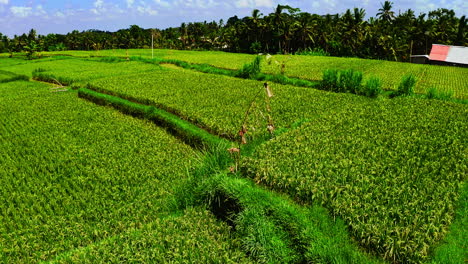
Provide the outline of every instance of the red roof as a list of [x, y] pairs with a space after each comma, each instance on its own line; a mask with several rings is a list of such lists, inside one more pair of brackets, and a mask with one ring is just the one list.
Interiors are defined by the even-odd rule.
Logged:
[[450, 48], [450, 46], [440, 45], [435, 45], [435, 43], [432, 47], [430, 55], [430, 60], [445, 61], [446, 61]]

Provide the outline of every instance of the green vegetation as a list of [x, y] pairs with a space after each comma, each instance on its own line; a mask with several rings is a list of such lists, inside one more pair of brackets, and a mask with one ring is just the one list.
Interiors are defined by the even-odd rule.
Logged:
[[431, 262], [434, 263], [463, 263], [467, 259], [466, 242], [468, 239], [468, 233], [466, 232], [466, 228], [468, 225], [468, 187], [465, 183], [461, 190], [458, 208], [457, 212], [455, 216], [455, 220], [450, 227], [450, 231], [439, 247], [434, 251], [434, 257]]
[[330, 263], [371, 263], [375, 262], [364, 254], [358, 251], [356, 246], [350, 241], [344, 223], [340, 220], [334, 222], [323, 207], [316, 206], [311, 208], [305, 208], [295, 205], [285, 197], [279, 196], [269, 191], [263, 190], [257, 187], [251, 182], [244, 179], [234, 178], [224, 174], [219, 174], [201, 182], [193, 182], [196, 186], [193, 195], [196, 203], [207, 204], [208, 208], [219, 218], [232, 225], [243, 249], [258, 263], [300, 263], [307, 262]]
[[181, 119], [174, 115], [152, 106], [147, 106], [135, 103], [116, 97], [104, 94], [101, 94], [85, 88], [80, 88], [77, 94], [81, 97], [102, 105], [110, 105], [120, 110], [126, 114], [142, 118], [145, 118], [154, 122], [159, 125], [164, 127], [174, 134], [178, 136], [186, 143], [193, 146], [203, 148], [208, 147], [208, 148], [222, 144], [221, 145], [228, 147], [230, 143], [215, 136], [201, 129], [196, 126]]
[[[245, 110], [251, 104], [251, 100], [259, 91], [264, 92], [263, 83], [256, 81], [200, 73], [179, 69], [167, 68], [149, 75], [136, 74], [110, 78], [97, 79], [89, 82], [88, 88], [95, 91], [121, 97], [131, 101], [154, 106], [172, 113], [222, 137], [236, 139], [239, 128], [244, 117]], [[296, 121], [302, 118], [309, 118], [350, 107], [340, 102], [351, 100], [365, 100], [364, 98], [352, 99], [349, 94], [338, 97], [314, 89], [297, 87], [286, 85], [271, 84], [275, 97], [271, 98], [272, 116], [277, 127], [288, 127]], [[248, 123], [258, 125], [254, 127], [267, 127], [259, 124], [267, 122], [262, 112], [265, 102], [260, 98], [255, 101], [256, 106], [254, 110], [257, 114], [253, 116]], [[336, 106], [333, 110], [328, 107], [332, 100]], [[257, 135], [267, 131], [266, 130], [253, 133]]]
[[181, 215], [174, 215], [157, 218], [138, 228], [131, 228], [117, 235], [82, 248], [78, 248], [56, 257], [51, 263], [114, 263], [118, 262], [165, 263], [252, 263], [239, 249], [239, 242], [229, 235], [230, 229], [227, 225], [219, 223], [208, 211], [196, 208], [189, 208]]
[[[250, 55], [225, 54], [220, 52], [156, 51], [158, 58], [148, 58], [148, 50], [130, 51], [128, 55], [118, 51], [99, 51], [99, 58], [95, 53], [72, 51], [61, 53], [74, 56], [55, 56], [29, 61], [22, 57], [0, 58], [0, 148], [0, 204], [7, 205], [0, 210], [0, 262], [17, 263], [48, 261], [55, 263], [140, 262], [286, 263], [373, 263], [385, 260], [400, 263], [458, 263], [466, 260], [466, 193], [468, 110], [461, 99], [451, 99], [445, 87], [432, 85], [425, 95], [417, 94], [433, 66], [393, 64], [385, 70], [399, 76], [391, 91], [383, 91], [389, 76], [382, 78], [382, 66], [389, 62], [353, 59], [346, 66], [343, 59], [330, 57], [292, 56], [275, 64]], [[309, 58], [308, 63], [331, 63], [322, 80], [335, 93], [314, 89], [320, 79], [312, 81], [290, 77], [301, 57]], [[454, 78], [442, 78], [441, 82], [454, 84], [454, 94], [464, 94], [461, 71], [452, 71]], [[247, 144], [234, 149], [228, 139], [239, 142], [239, 128], [247, 138]], [[58, 90], [36, 80], [71, 86], [76, 89]], [[232, 69], [217, 68], [229, 57], [233, 57]], [[274, 96], [264, 99], [266, 79]], [[387, 99], [390, 93], [414, 95]], [[267, 130], [268, 124], [275, 124], [273, 133]]]
[[4, 71], [0, 70], [0, 83], [5, 83], [19, 80], [23, 80], [28, 81], [29, 79], [29, 77], [24, 75], [19, 75], [6, 71]]
[[453, 92], [447, 92], [439, 91], [436, 87], [432, 87], [427, 90], [426, 97], [428, 99], [448, 100], [451, 100], [453, 97]]
[[312, 14], [290, 6], [278, 4], [272, 12], [264, 15], [257, 9], [252, 10], [251, 15], [244, 17], [235, 16], [222, 18], [226, 23], [219, 21], [182, 23], [179, 27], [172, 27], [165, 29], [149, 28], [145, 29], [135, 25], [113, 32], [81, 29], [72, 31], [65, 35], [57, 34], [49, 34], [45, 36], [38, 36], [35, 30], [31, 29], [28, 34], [20, 34], [12, 38], [0, 34], [0, 53], [9, 52], [11, 56], [15, 56], [14, 52], [27, 52], [26, 55], [33, 59], [39, 50], [55, 52], [66, 49], [73, 50], [93, 50], [97, 54], [105, 54], [102, 50], [147, 48], [153, 46], [152, 37], [156, 48], [165, 48], [185, 50], [220, 50], [232, 52], [283, 54], [300, 52], [310, 54], [368, 58], [397, 61], [410, 61], [410, 54], [427, 54], [433, 43], [449, 45], [468, 46], [467, 16], [457, 17], [454, 10], [440, 8], [416, 15], [413, 9], [400, 10], [389, 1], [384, 1], [376, 14], [369, 14], [362, 8], [356, 7], [339, 14], [322, 14]]
[[417, 81], [415, 76], [411, 74], [410, 74], [403, 76], [401, 82], [398, 87], [397, 91], [393, 94], [396, 96], [410, 96], [414, 95], [414, 89], [416, 82]]
[[330, 70], [325, 70], [323, 74], [322, 89], [335, 92], [341, 93], [345, 93], [347, 92], [357, 94], [361, 94], [362, 92], [361, 84], [363, 76], [361, 72], [352, 70], [353, 69], [345, 70], [339, 70], [334, 69]]
[[330, 54], [324, 50], [320, 48], [316, 48], [314, 49], [308, 48], [308, 49], [301, 51], [296, 52], [295, 55], [299, 55], [316, 56], [330, 56]]
[[[463, 99], [468, 99], [468, 91], [466, 87], [466, 76], [468, 72], [468, 68], [414, 64], [354, 58], [346, 58], [314, 56], [273, 55], [271, 59], [272, 63], [268, 64], [266, 59], [261, 63], [262, 73], [280, 79], [286, 77], [298, 81], [309, 81], [311, 85], [299, 85], [305, 87], [313, 87], [317, 81], [322, 81], [323, 69], [333, 69], [344, 70], [351, 69], [362, 72], [364, 77], [364, 82], [375, 77], [382, 80], [382, 90], [396, 90], [401, 81], [401, 77], [408, 74], [412, 74], [418, 79], [415, 88], [415, 93], [424, 94], [430, 87], [435, 87], [444, 92], [453, 92], [454, 98]], [[255, 59], [255, 55], [225, 53], [227, 52], [208, 52], [165, 50], [155, 50], [155, 56], [159, 59], [177, 61], [194, 64], [205, 64], [204, 67], [213, 66], [225, 71], [227, 75], [242, 68], [244, 64], [249, 63]], [[128, 50], [132, 56], [140, 56], [146, 59], [151, 58], [151, 50]], [[100, 51], [100, 56], [112, 56], [125, 57], [125, 50]], [[87, 57], [96, 56], [96, 52], [70, 51], [59, 52], [70, 55]], [[284, 61], [285, 65], [283, 77], [281, 77], [281, 65]], [[281, 82], [279, 83], [296, 85], [297, 84]]]
[[345, 112], [318, 118], [278, 137], [260, 147], [254, 158], [246, 159], [244, 169], [255, 181], [287, 193], [305, 202], [321, 204], [330, 209], [333, 214], [342, 217], [360, 244], [392, 261], [405, 262], [417, 262], [426, 260], [430, 254], [431, 246], [444, 237], [453, 218], [462, 184], [466, 179], [467, 165], [466, 141], [468, 128], [468, 111], [466, 106], [420, 99], [404, 98], [371, 102], [364, 104], [354, 104], [355, 108]]
[[381, 94], [383, 91], [381, 87], [382, 85], [380, 78], [372, 77], [368, 79], [365, 84], [362, 88], [362, 93], [367, 96], [370, 97], [374, 97], [374, 98]]
[[[0, 261], [6, 263], [29, 263], [50, 260], [67, 256], [67, 262], [122, 261], [127, 258], [144, 259], [152, 256], [152, 251], [174, 259], [189, 259], [199, 262], [210, 259], [214, 262], [241, 261], [243, 254], [235, 248], [236, 242], [230, 239], [228, 227], [219, 223], [201, 210], [189, 210], [187, 216], [158, 220], [162, 216], [174, 213], [173, 193], [177, 183], [187, 176], [186, 172], [192, 167], [196, 152], [151, 123], [123, 115], [113, 110], [99, 107], [80, 99], [73, 92], [51, 93], [45, 84], [17, 81], [0, 84], [0, 112], [2, 123], [0, 127], [0, 176], [0, 219]], [[188, 226], [195, 227], [200, 218], [204, 219], [193, 232], [197, 232], [197, 241], [178, 241], [183, 238], [189, 239]], [[141, 235], [146, 234], [164, 234], [163, 241]], [[105, 248], [115, 249], [100, 255]], [[135, 240], [124, 240], [128, 236]], [[99, 252], [90, 255], [95, 249]], [[128, 255], [130, 250], [136, 254]]]

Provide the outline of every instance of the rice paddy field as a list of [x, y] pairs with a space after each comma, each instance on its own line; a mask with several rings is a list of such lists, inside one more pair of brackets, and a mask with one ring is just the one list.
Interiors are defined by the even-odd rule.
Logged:
[[[41, 59], [27, 60], [20, 55], [0, 58], [0, 263], [107, 263], [112, 262], [201, 263], [463, 263], [468, 259], [466, 247], [467, 236], [468, 110], [467, 104], [421, 97], [372, 98], [346, 93], [334, 93], [315, 89], [269, 82], [273, 97], [266, 96], [263, 82], [195, 71], [148, 60], [126, 59], [127, 55], [151, 59], [151, 50], [110, 50], [95, 52], [65, 51], [58, 54], [43, 53]], [[430, 87], [452, 92], [457, 99], [468, 99], [468, 69], [346, 58], [276, 55], [262, 60], [262, 72], [319, 81], [324, 68], [353, 69], [363, 72], [365, 79], [374, 76], [381, 78], [384, 89], [395, 90], [404, 74], [413, 73], [417, 78], [416, 93], [424, 93]], [[254, 59], [253, 55], [209, 52], [154, 50], [155, 57], [236, 70]], [[194, 125], [218, 137], [230, 140], [230, 145], [220, 145], [208, 150], [184, 143], [184, 124]], [[156, 110], [170, 113], [181, 120], [173, 124], [153, 120]], [[240, 144], [240, 136], [245, 134], [248, 144]], [[266, 128], [273, 124], [275, 128], [271, 135]], [[93, 100], [92, 94], [103, 96]]]
[[[271, 56], [264, 55], [263, 65], [263, 72], [271, 74], [278, 74], [282, 72], [287, 76], [316, 81], [322, 78], [323, 69], [352, 69], [363, 72], [364, 78], [377, 77], [382, 80], [384, 90], [396, 90], [403, 75], [412, 73], [417, 77], [416, 93], [426, 93], [428, 89], [433, 87], [446, 92], [452, 92], [455, 97], [468, 100], [468, 81], [466, 77], [468, 73], [468, 68], [430, 65], [424, 65], [377, 60], [316, 56], [284, 55], [275, 55]], [[238, 69], [254, 59], [256, 55], [227, 53], [223, 52], [203, 52], [171, 50], [155, 50], [152, 54], [151, 50], [106, 50], [97, 52], [77, 51], [60, 52], [59, 54], [87, 57], [92, 56], [115, 56], [119, 57], [132, 56], [140, 56], [146, 58], [155, 58], [175, 59], [192, 63], [211, 65], [226, 69]]]

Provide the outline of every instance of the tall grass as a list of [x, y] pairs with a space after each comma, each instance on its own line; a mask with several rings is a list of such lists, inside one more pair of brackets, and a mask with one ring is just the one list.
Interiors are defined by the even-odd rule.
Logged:
[[346, 92], [357, 94], [361, 94], [362, 87], [361, 83], [363, 78], [362, 72], [356, 71], [352, 69], [344, 70], [328, 69], [323, 72], [323, 78], [321, 88], [324, 90], [340, 93], [348, 93]]
[[417, 79], [413, 74], [408, 74], [403, 76], [401, 81], [396, 92], [395, 91], [394, 96], [413, 96], [415, 92], [414, 92]]
[[247, 79], [255, 79], [257, 76], [261, 71], [261, 64], [260, 66], [261, 60], [261, 56], [256, 56], [253, 62], [246, 64], [242, 65], [244, 66], [234, 74], [234, 77], [237, 77]]
[[369, 97], [373, 97], [374, 98], [378, 96], [383, 93], [382, 87], [382, 83], [380, 79], [376, 77], [371, 77], [373, 78], [368, 79], [363, 87], [361, 92], [365, 95]]
[[439, 91], [436, 87], [432, 87], [428, 89], [426, 93], [426, 98], [428, 99], [447, 100], [451, 100], [453, 97], [453, 91], [449, 91], [443, 92], [445, 91]]

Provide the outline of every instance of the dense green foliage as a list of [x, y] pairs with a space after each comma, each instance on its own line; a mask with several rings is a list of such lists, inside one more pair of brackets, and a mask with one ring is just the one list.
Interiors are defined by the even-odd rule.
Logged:
[[114, 236], [82, 248], [78, 248], [57, 257], [50, 263], [169, 263], [252, 263], [239, 249], [240, 245], [238, 241], [231, 238], [229, 234], [230, 228], [224, 224], [220, 224], [208, 211], [192, 208], [188, 208], [184, 215], [177, 215], [157, 218], [137, 228], [132, 228]]
[[414, 99], [394, 99], [360, 104], [354, 103], [354, 109], [315, 119], [299, 128], [281, 135], [261, 147], [254, 158], [246, 160], [245, 169], [255, 181], [289, 193], [301, 200], [324, 205], [336, 215], [341, 216], [350, 227], [353, 234], [362, 245], [381, 254], [390, 260], [417, 262], [427, 259], [433, 245], [445, 235], [454, 215], [461, 185], [466, 179], [467, 171], [468, 109], [463, 105]]
[[362, 91], [362, 81], [363, 77], [362, 72], [356, 71], [352, 69], [344, 70], [329, 69], [324, 71], [323, 75], [323, 79], [321, 87], [325, 90], [330, 91], [341, 93], [345, 93], [347, 92], [357, 94], [364, 94]]
[[[86, 252], [108, 246], [121, 253], [120, 258], [105, 254], [101, 260], [116, 262], [133, 257], [128, 250], [140, 248], [143, 255], [155, 248], [164, 256], [173, 256], [175, 260], [186, 257], [196, 262], [210, 259], [222, 263], [231, 258], [235, 262], [240, 259], [241, 253], [232, 249], [236, 241], [229, 242], [227, 227], [217, 223], [204, 213], [193, 213], [174, 221], [161, 221], [168, 229], [160, 230], [155, 224], [161, 222], [158, 217], [174, 212], [172, 193], [178, 182], [187, 176], [186, 171], [193, 166], [195, 152], [153, 124], [123, 115], [113, 110], [99, 107], [80, 99], [73, 92], [50, 93], [47, 85], [36, 83], [19, 81], [0, 84], [0, 114], [2, 122], [0, 128], [0, 205], [0, 263], [33, 263], [52, 259], [59, 255], [79, 255], [77, 262], [94, 262], [99, 255], [87, 257]], [[144, 251], [139, 242], [123, 244], [117, 241], [126, 234], [136, 235], [139, 231], [165, 235], [165, 241], [150, 239], [144, 241], [148, 251]], [[197, 230], [205, 230], [197, 235], [198, 241], [196, 246], [191, 242], [184, 243], [178, 240], [189, 235], [182, 231], [187, 229], [187, 225], [194, 226], [192, 220], [203, 218], [204, 224], [200, 223]], [[190, 256], [178, 256], [174, 248], [178, 248], [179, 252], [190, 252]], [[138, 251], [134, 251], [135, 259], [139, 259]], [[92, 243], [102, 242], [88, 248]]]
[[453, 92], [447, 92], [439, 91], [436, 87], [432, 87], [427, 90], [426, 97], [428, 99], [435, 99], [444, 100], [448, 100], [452, 99], [453, 95]]
[[[347, 93], [331, 93], [309, 88], [268, 83], [274, 95], [266, 104], [263, 82], [231, 77], [256, 57], [248, 55], [235, 55], [217, 52], [157, 51], [158, 58], [150, 59], [147, 50], [131, 51], [128, 61], [121, 51], [101, 51], [110, 57], [92, 58], [93, 53], [67, 51], [63, 53], [81, 57], [57, 56], [30, 61], [19, 58], [0, 58], [0, 147], [0, 204], [9, 205], [0, 209], [0, 261], [11, 263], [45, 261], [82, 263], [147, 261], [152, 258], [177, 262], [246, 262], [245, 253], [255, 262], [303, 262], [362, 263], [373, 262], [354, 243], [391, 261], [402, 262], [430, 261], [448, 263], [465, 259], [466, 194], [467, 152], [468, 111], [465, 105], [421, 98], [444, 98], [446, 89], [435, 88], [423, 96], [372, 99]], [[325, 64], [337, 65], [334, 77], [344, 74], [348, 82], [338, 82], [338, 88], [372, 97], [378, 95], [389, 77], [382, 78], [382, 66], [394, 74], [413, 73], [418, 79], [405, 88], [426, 84], [427, 77], [449, 68], [352, 59], [343, 66], [344, 59], [328, 57], [275, 56], [253, 66], [266, 70], [245, 77], [263, 80], [263, 76], [281, 76], [290, 81], [291, 72], [305, 74], [304, 68]], [[249, 176], [256, 182], [288, 194], [301, 203], [310, 203], [311, 207], [296, 205], [288, 198], [257, 187], [249, 180], [232, 177], [233, 165], [226, 146], [215, 135], [236, 140], [248, 107], [251, 111], [246, 122], [248, 144], [241, 146], [240, 176]], [[458, 96], [467, 94], [463, 76], [466, 69], [450, 68], [451, 77], [431, 82], [450, 84]], [[72, 85], [79, 91], [53, 93], [54, 89], [36, 82], [14, 81], [11, 76]], [[202, 142], [216, 151], [199, 154], [153, 124], [160, 125], [187, 143], [197, 146]], [[95, 106], [77, 98], [77, 94], [96, 103], [114, 107], [124, 113], [152, 121], [134, 119], [109, 108]], [[271, 115], [276, 128], [272, 136], [266, 131], [267, 115]], [[402, 76], [396, 75], [392, 89], [397, 90]], [[352, 243], [344, 227], [351, 229]], [[305, 63], [303, 68], [299, 67], [298, 60]], [[362, 71], [363, 75], [355, 76], [356, 71]]]
[[396, 96], [410, 96], [414, 95], [415, 85], [417, 81], [415, 76], [411, 74], [410, 74], [403, 76], [401, 81], [396, 92], [395, 93]]
[[88, 50], [146, 48], [150, 47], [153, 35], [156, 48], [218, 50], [250, 53], [268, 52], [273, 54], [280, 53], [302, 53], [310, 51], [321, 51], [319, 55], [345, 56], [404, 61], [409, 61], [410, 54], [428, 54], [432, 43], [467, 46], [468, 34], [466, 16], [457, 17], [454, 11], [442, 8], [417, 15], [411, 8], [395, 15], [393, 4], [389, 1], [384, 2], [376, 15], [366, 20], [366, 11], [361, 8], [348, 9], [345, 13], [323, 15], [307, 13], [287, 5], [278, 5], [272, 13], [264, 15], [257, 9], [253, 10], [251, 16], [240, 18], [234, 16], [224, 21], [199, 22], [189, 21], [177, 27], [162, 29], [144, 29], [132, 24], [128, 29], [122, 29], [115, 32], [106, 32], [97, 30], [79, 31], [75, 30], [65, 35], [60, 34], [38, 35], [33, 28], [28, 34], [16, 36], [12, 39], [0, 34], [0, 52], [27, 52], [28, 57], [33, 57], [41, 51]]

